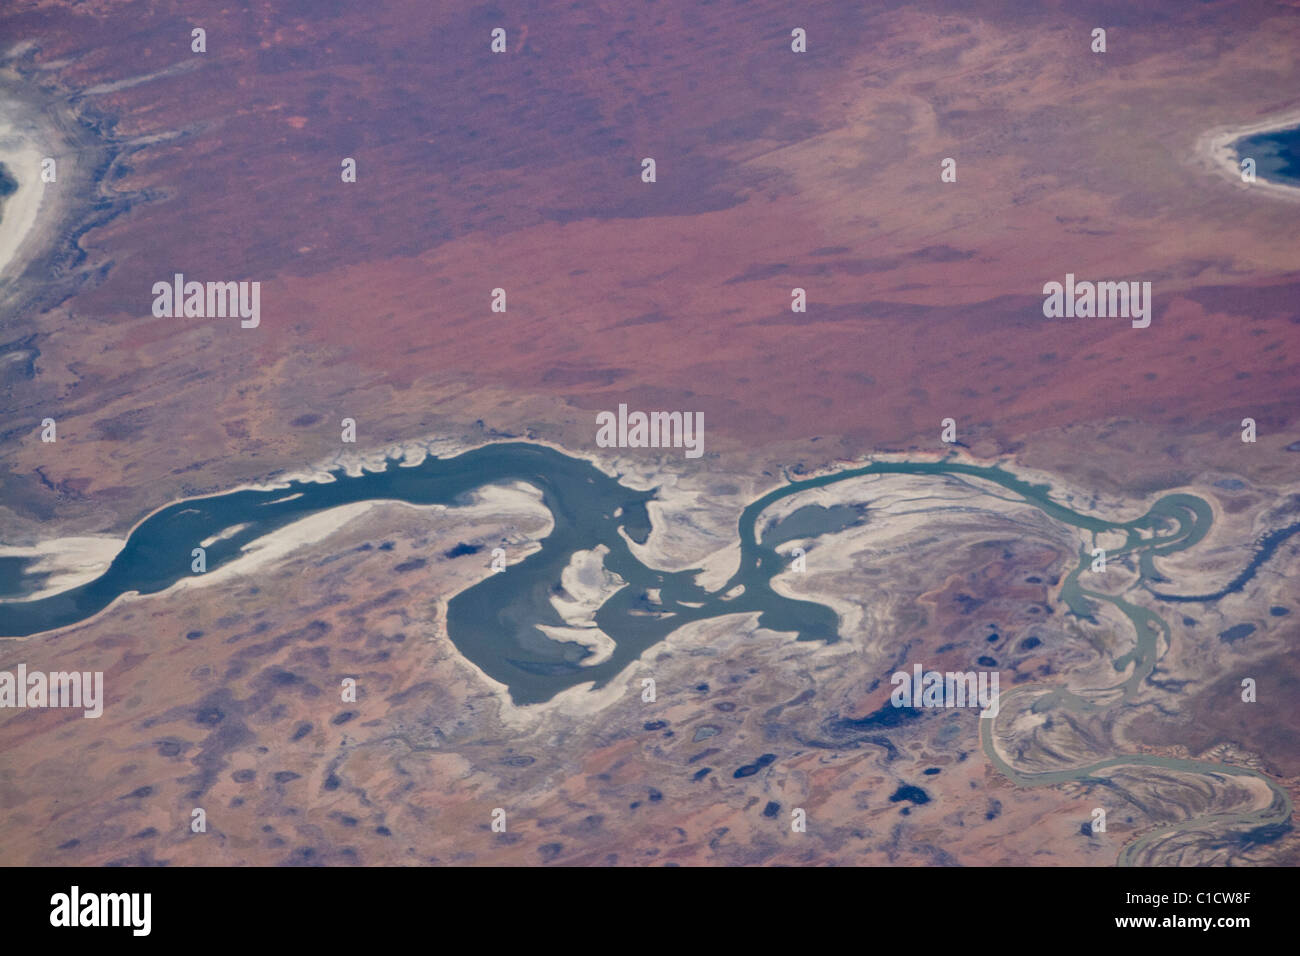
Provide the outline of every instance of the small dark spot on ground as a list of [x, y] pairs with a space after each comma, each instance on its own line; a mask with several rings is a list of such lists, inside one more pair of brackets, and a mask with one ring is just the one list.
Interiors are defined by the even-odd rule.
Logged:
[[895, 802], [908, 801], [917, 805], [922, 805], [930, 801], [929, 795], [921, 788], [911, 785], [903, 784], [889, 798], [891, 802]]
[[741, 778], [751, 776], [770, 764], [776, 759], [776, 755], [770, 753], [761, 755], [754, 763], [742, 766], [735, 771], [733, 775], [734, 778]]

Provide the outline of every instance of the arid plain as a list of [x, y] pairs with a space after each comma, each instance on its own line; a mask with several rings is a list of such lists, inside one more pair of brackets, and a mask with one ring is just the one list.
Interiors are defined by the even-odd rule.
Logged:
[[[0, 450], [0, 545], [47, 553], [50, 574], [96, 574], [142, 517], [170, 502], [398, 454], [448, 453], [505, 437], [541, 441], [661, 492], [645, 553], [656, 566], [727, 580], [742, 508], [792, 475], [827, 473], [875, 455], [943, 456], [940, 421], [955, 420], [963, 460], [999, 462], [1108, 519], [1133, 519], [1168, 491], [1196, 493], [1214, 506], [1209, 540], [1159, 566], [1184, 596], [1214, 592], [1247, 566], [1262, 535], [1300, 521], [1300, 293], [1295, 200], [1224, 177], [1202, 147], [1208, 130], [1250, 125], [1300, 108], [1300, 20], [1295, 3], [1166, 4], [1158, 15], [1107, 4], [660, 4], [516, 5], [263, 3], [201, 14], [173, 4], [20, 2], [0, 13], [5, 93], [39, 119], [37, 141], [60, 165], [0, 294], [4, 421]], [[1273, 800], [1258, 778], [1121, 767], [1103, 781], [1020, 787], [987, 758], [976, 712], [898, 714], [889, 704], [889, 674], [918, 660], [942, 670], [997, 666], [1007, 687], [1095, 686], [1130, 636], [1122, 620], [1071, 617], [1059, 594], [1085, 538], [960, 482], [885, 478], [824, 494], [822, 505], [867, 504], [863, 526], [808, 540], [808, 574], [777, 583], [840, 614], [840, 643], [797, 642], [740, 614], [682, 627], [606, 686], [518, 708], [447, 640], [446, 601], [488, 574], [488, 549], [528, 554], [551, 524], [529, 487], [492, 488], [464, 507], [414, 509], [394, 502], [323, 513], [230, 567], [47, 634], [0, 642], [0, 668], [103, 670], [108, 696], [102, 719], [51, 710], [0, 713], [0, 863], [616, 863], [1112, 864], [1140, 838], [1139, 863], [1296, 863], [1300, 846], [1289, 823], [1249, 829], [1222, 822]], [[1300, 773], [1295, 537], [1240, 590], [1216, 602], [1176, 604], [1140, 597], [1171, 625], [1156, 671], [1124, 707], [1078, 721], [998, 720], [998, 753], [1079, 764], [1121, 752], [1253, 768], [1294, 800]], [[596, 448], [594, 414], [619, 405], [704, 412], [707, 454]], [[1041, 288], [1067, 275], [1152, 281], [1153, 321], [1043, 318]], [[178, 272], [199, 280], [260, 280], [262, 322], [154, 317], [150, 287]], [[579, 606], [597, 583], [576, 570], [556, 593]], [[1087, 828], [1099, 800], [1112, 808], [1106, 833]], [[1259, 679], [1258, 703], [1237, 701], [1242, 676]], [[1135, 571], [1117, 568], [1106, 587], [1125, 594]], [[358, 702], [339, 704], [337, 687], [356, 677]], [[506, 28], [509, 52], [491, 54], [488, 34]], [[808, 52], [791, 52], [791, 28], [807, 29]], [[807, 289], [807, 313], [791, 312], [791, 288]], [[341, 419], [357, 422], [357, 443], [340, 444]], [[208, 832], [190, 831], [192, 808], [206, 809]], [[1096, 26], [1108, 29], [1104, 55], [1088, 48]], [[641, 158], [656, 158], [657, 182], [641, 181]], [[493, 288], [507, 290], [507, 312], [489, 311]], [[58, 420], [58, 442], [40, 441], [44, 418]], [[791, 809], [807, 811], [807, 833], [791, 832]], [[206, 53], [191, 52], [191, 28], [206, 30]], [[342, 158], [356, 159], [356, 183], [340, 180]], [[943, 158], [956, 159], [957, 182], [940, 181]], [[506, 834], [489, 827], [498, 806], [512, 821]], [[1257, 422], [1258, 442], [1241, 442], [1242, 419]]]

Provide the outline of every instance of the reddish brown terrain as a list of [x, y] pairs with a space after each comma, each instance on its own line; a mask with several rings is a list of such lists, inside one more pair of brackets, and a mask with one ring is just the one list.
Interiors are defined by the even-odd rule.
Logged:
[[[1300, 19], [1268, 4], [1172, 5], [1157, 24], [1113, 24], [1105, 56], [1087, 51], [1093, 17], [1078, 7], [956, 12], [809, 10], [809, 54], [790, 54], [784, 4], [584, 6], [562, 14], [389, 3], [349, 17], [275, 3], [204, 15], [208, 53], [189, 52], [189, 19], [163, 6], [46, 4], [12, 7], [4, 31], [40, 44], [23, 61], [30, 76], [66, 95], [124, 84], [74, 101], [101, 116], [120, 157], [100, 189], [129, 208], [81, 238], [84, 282], [48, 313], [18, 317], [8, 337], [36, 332], [40, 374], [11, 394], [11, 418], [36, 424], [55, 403], [78, 450], [49, 463], [29, 441], [6, 443], [7, 481], [34, 506], [70, 492], [95, 530], [121, 525], [182, 488], [210, 487], [314, 460], [337, 447], [337, 418], [354, 417], [373, 446], [473, 425], [588, 444], [592, 413], [620, 401], [704, 410], [718, 452], [829, 437], [834, 455], [934, 444], [940, 418], [956, 417], [967, 442], [1014, 450], [1033, 434], [1091, 421], [1136, 420], [1180, 434], [1216, 434], [1249, 413], [1269, 432], [1285, 430], [1300, 403], [1294, 208], [1219, 184], [1190, 161], [1203, 129], [1294, 107]], [[1151, 278], [1157, 302], [1152, 327], [1138, 334], [1121, 321], [1043, 320], [1041, 286], [1066, 274]], [[193, 277], [263, 281], [262, 327], [151, 318], [151, 285], [179, 271]], [[499, 20], [510, 29], [511, 53], [492, 57], [486, 35]], [[789, 312], [792, 287], [808, 289], [808, 314]], [[958, 159], [958, 183], [940, 183], [939, 160]], [[639, 181], [642, 157], [657, 158], [658, 183]], [[507, 289], [508, 313], [488, 311], [494, 287]], [[357, 158], [358, 182], [340, 182], [339, 163]]]
[[[1239, 568], [1265, 524], [1247, 519], [1284, 499], [1300, 472], [1300, 276], [1296, 204], [1217, 177], [1196, 154], [1203, 132], [1300, 108], [1300, 10], [1295, 3], [998, 3], [627, 3], [473, 5], [396, 0], [364, 6], [291, 0], [187, 8], [168, 2], [17, 0], [0, 10], [14, 90], [68, 127], [67, 186], [1, 323], [0, 545], [127, 532], [148, 512], [180, 498], [298, 473], [333, 457], [441, 437], [468, 444], [513, 435], [593, 455], [596, 412], [619, 405], [704, 412], [706, 457], [670, 466], [709, 495], [752, 479], [757, 496], [787, 468], [812, 470], [882, 452], [941, 453], [940, 420], [952, 417], [970, 455], [1016, 462], [1082, 492], [1131, 502], [1226, 474], [1257, 489], [1226, 547]], [[386, 507], [244, 577], [128, 602], [58, 634], [0, 643], [0, 665], [53, 669], [66, 658], [106, 672], [111, 702], [100, 722], [52, 711], [0, 715], [0, 863], [45, 863], [1114, 863], [1127, 840], [1171, 819], [1124, 810], [1104, 835], [1079, 833], [1097, 798], [1080, 785], [1019, 789], [982, 757], [978, 720], [889, 730], [893, 754], [849, 725], [884, 708], [898, 651], [828, 658], [757, 628], [699, 630], [695, 652], [672, 645], [662, 706], [647, 715], [632, 690], [604, 710], [517, 717], [447, 641], [437, 606], [485, 570], [445, 559], [400, 576], [402, 558], [492, 539], [501, 523], [426, 526]], [[1003, 526], [988, 545], [957, 553], [919, 541], [921, 574], [890, 590], [911, 661], [969, 667], [991, 630], [1005, 633], [1004, 682], [1050, 682], [1077, 662], [1067, 624], [1044, 633], [1025, 607], [1051, 609], [1075, 542], [1029, 540]], [[1160, 755], [1224, 754], [1297, 796], [1296, 695], [1277, 689], [1266, 712], [1224, 716], [1245, 667], [1294, 689], [1298, 608], [1269, 617], [1300, 561], [1293, 538], [1258, 585], [1258, 640], [1220, 649], [1207, 625], [1178, 632], [1214, 651], [1170, 658], [1187, 694], [1108, 734]], [[1155, 294], [1149, 329], [1120, 318], [1044, 319], [1042, 285], [1065, 277], [1151, 281]], [[179, 271], [188, 279], [261, 281], [261, 324], [152, 316], [152, 286]], [[1296, 862], [1300, 843], [1293, 833], [1211, 858], [1171, 850], [1152, 862]], [[1192, 820], [1222, 795], [1150, 798], [1137, 779], [1130, 806], [1176, 805]], [[371, 696], [341, 721], [339, 675], [366, 673]], [[869, 584], [860, 565], [822, 583], [851, 600]], [[506, 804], [521, 822], [504, 841], [487, 830], [489, 810]], [[791, 807], [809, 810], [809, 841], [789, 832]], [[520, 542], [545, 533], [537, 516], [509, 526]], [[215, 821], [206, 836], [187, 831], [197, 804]], [[926, 787], [928, 804], [889, 799], [910, 785]], [[340, 419], [356, 419], [357, 446], [340, 445]], [[1107, 53], [1088, 50], [1093, 27], [1107, 27]], [[780, 758], [755, 774], [735, 774], [766, 752]], [[791, 53], [791, 28], [807, 29], [808, 53]], [[495, 26], [507, 29], [508, 54], [488, 50]], [[58, 419], [58, 445], [40, 442], [45, 417]], [[1239, 440], [1244, 417], [1258, 422], [1258, 444]], [[807, 313], [790, 311], [792, 288], [807, 289]], [[190, 52], [191, 28], [206, 29], [207, 52]], [[943, 158], [957, 160], [957, 182], [940, 182]], [[657, 160], [657, 182], [641, 182], [642, 158]], [[356, 158], [357, 182], [340, 181], [343, 158]], [[489, 310], [496, 287], [507, 290], [507, 312]]]

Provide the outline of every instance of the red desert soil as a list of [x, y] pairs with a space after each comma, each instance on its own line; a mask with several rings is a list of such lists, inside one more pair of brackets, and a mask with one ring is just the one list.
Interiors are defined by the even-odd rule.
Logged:
[[[1202, 131], [1296, 106], [1300, 23], [1283, 5], [1170, 5], [1157, 21], [1088, 4], [1008, 11], [1006, 4], [791, 11], [782, 3], [461, 9], [420, 0], [343, 16], [317, 4], [259, 3], [191, 18], [144, 4], [16, 4], [0, 20], [4, 34], [33, 37], [42, 80], [73, 92], [172, 71], [82, 98], [131, 146], [106, 189], [150, 197], [80, 240], [104, 275], [48, 314], [16, 320], [16, 332], [39, 331], [37, 377], [9, 396], [10, 417], [33, 427], [2, 450], [16, 498], [90, 513], [97, 496], [123, 524], [170, 496], [297, 467], [338, 450], [339, 418], [357, 418], [361, 447], [483, 427], [552, 438], [582, 452], [594, 443], [594, 410], [629, 406], [704, 411], [708, 450], [732, 454], [834, 436], [822, 456], [847, 457], [889, 447], [936, 447], [940, 419], [955, 417], [963, 440], [1002, 452], [1057, 426], [1133, 418], [1162, 430], [1223, 431], [1248, 414], [1274, 434], [1300, 409], [1294, 205], [1250, 193], [1195, 166], [1191, 146]], [[1151, 280], [1156, 307], [1151, 328], [1133, 330], [1125, 319], [1045, 320], [1041, 286], [1070, 272], [1082, 278]], [[233, 320], [153, 319], [151, 285], [179, 271], [192, 279], [262, 281], [262, 326], [245, 331]], [[53, 462], [35, 436], [45, 414], [56, 414], [66, 445]], [[511, 51], [490, 54], [489, 31], [506, 27]], [[1109, 28], [1107, 54], [1089, 52], [1093, 26]], [[790, 52], [791, 27], [808, 29], [809, 53]], [[190, 53], [190, 27], [206, 28], [208, 53]], [[940, 183], [940, 159], [957, 159], [958, 182]], [[340, 182], [342, 157], [357, 158], [358, 182]], [[794, 286], [808, 290], [808, 313], [789, 311]], [[494, 287], [507, 289], [508, 313], [488, 311]], [[643, 156], [657, 159], [658, 182], [640, 182]]]
[[[163, 502], [306, 466], [339, 452], [339, 419], [356, 418], [361, 451], [431, 436], [536, 435], [581, 453], [594, 448], [594, 412], [616, 406], [705, 412], [707, 457], [683, 464], [732, 476], [912, 446], [936, 451], [942, 417], [977, 454], [1010, 451], [1089, 490], [1165, 487], [1218, 466], [1274, 486], [1294, 478], [1294, 456], [1280, 451], [1300, 407], [1296, 207], [1207, 172], [1192, 155], [1203, 132], [1296, 109], [1300, 29], [1294, 4], [1018, 4], [642, 3], [469, 5], [412, 0], [360, 7], [309, 0], [254, 0], [192, 15], [169, 4], [15, 0], [0, 10], [0, 35], [34, 42], [18, 62], [42, 94], [98, 124], [119, 154], [100, 186], [124, 211], [78, 237], [87, 259], [52, 263], [50, 284], [68, 295], [48, 312], [1, 316], [0, 349], [32, 357], [32, 374], [9, 382], [0, 455], [0, 541], [125, 529]], [[651, 716], [632, 694], [598, 714], [507, 728], [491, 690], [440, 634], [436, 603], [486, 572], [479, 561], [448, 556], [494, 529], [382, 509], [250, 576], [118, 604], [95, 619], [7, 650], [39, 670], [74, 660], [105, 673], [110, 705], [101, 724], [64, 711], [24, 711], [0, 724], [6, 859], [24, 863], [447, 862], [1113, 863], [1125, 842], [1163, 821], [1168, 789], [1142, 790], [1104, 835], [1080, 832], [1096, 799], [1090, 785], [1018, 789], [983, 759], [978, 724], [920, 717], [878, 741], [856, 722], [884, 707], [890, 666], [859, 654], [827, 661], [777, 635], [740, 635], [727, 621], [658, 664], [663, 690]], [[1051, 680], [1073, 635], [1036, 617], [1063, 559], [1032, 542], [964, 554], [932, 541], [904, 604], [913, 654], [937, 667], [972, 666], [996, 632], [1008, 683]], [[1082, 279], [1151, 281], [1156, 304], [1150, 329], [1119, 319], [1045, 320], [1041, 287], [1069, 273]], [[1286, 750], [1269, 730], [1296, 720], [1209, 716], [1230, 680], [1150, 730], [1142, 742], [1162, 753], [1192, 733], [1196, 746]], [[153, 318], [151, 287], [178, 272], [193, 280], [261, 281], [261, 320]], [[336, 702], [340, 676], [357, 673], [365, 691], [354, 709]], [[1293, 842], [1248, 850], [1246, 862], [1296, 860]], [[494, 806], [510, 806], [511, 829], [498, 840], [487, 822]], [[1246, 415], [1260, 422], [1259, 446], [1242, 446], [1235, 429]], [[400, 563], [415, 552], [443, 557], [399, 579]], [[791, 809], [810, 810], [809, 840], [792, 837]], [[211, 815], [205, 838], [187, 829], [195, 805]], [[58, 445], [40, 443], [38, 423], [58, 418]], [[488, 52], [495, 26], [508, 29], [509, 53]], [[808, 30], [808, 53], [790, 52], [791, 28]], [[1108, 29], [1108, 53], [1089, 52], [1095, 26]], [[808, 313], [791, 313], [791, 288], [807, 289]], [[508, 313], [488, 311], [495, 287], [507, 289]], [[207, 53], [190, 52], [191, 28], [207, 30]], [[358, 182], [340, 181], [342, 158], [357, 159]], [[944, 157], [957, 160], [957, 183], [939, 181]], [[639, 180], [645, 156], [657, 159], [657, 183]]]

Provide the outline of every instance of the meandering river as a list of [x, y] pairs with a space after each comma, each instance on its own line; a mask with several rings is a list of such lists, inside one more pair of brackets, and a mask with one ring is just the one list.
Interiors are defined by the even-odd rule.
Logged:
[[[0, 603], [0, 636], [28, 636], [84, 621], [127, 593], [159, 593], [191, 573], [191, 550], [207, 539], [206, 560], [209, 571], [237, 559], [245, 545], [308, 515], [353, 502], [388, 499], [418, 505], [463, 503], [478, 487], [522, 481], [539, 490], [555, 524], [537, 551], [453, 596], [447, 608], [447, 631], [459, 651], [489, 676], [504, 684], [517, 704], [538, 703], [577, 683], [606, 683], [655, 643], [689, 622], [730, 614], [757, 611], [761, 626], [806, 640], [838, 641], [838, 616], [825, 605], [784, 597], [772, 589], [771, 580], [789, 564], [774, 548], [781, 534], [762, 541], [755, 528], [761, 514], [777, 501], [800, 492], [867, 475], [957, 475], [989, 481], [1062, 523], [1096, 533], [1122, 532], [1127, 543], [1108, 552], [1110, 561], [1131, 552], [1144, 582], [1163, 581], [1152, 562], [1200, 543], [1210, 528], [1213, 513], [1206, 501], [1186, 493], [1161, 496], [1141, 518], [1120, 523], [1077, 512], [1053, 500], [1047, 485], [1034, 485], [1001, 468], [953, 462], [885, 461], [781, 485], [748, 505], [739, 516], [739, 570], [720, 588], [711, 592], [695, 583], [696, 571], [668, 572], [645, 566], [628, 545], [647, 541], [651, 526], [646, 506], [655, 492], [633, 490], [586, 462], [541, 445], [501, 442], [453, 456], [351, 477], [339, 472], [331, 482], [295, 482], [283, 489], [239, 491], [177, 502], [151, 514], [134, 529], [106, 572], [92, 581], [46, 598]], [[1092, 617], [1097, 603], [1110, 603], [1130, 621], [1136, 637], [1132, 650], [1115, 659], [1116, 684], [1079, 696], [1064, 689], [1021, 686], [1003, 694], [999, 721], [1017, 712], [1017, 699], [1033, 694], [1033, 709], [1089, 712], [1120, 706], [1134, 695], [1155, 666], [1161, 638], [1168, 642], [1170, 627], [1152, 610], [1085, 588], [1080, 580], [1092, 557], [1081, 548], [1078, 564], [1062, 582], [1061, 598], [1074, 614]], [[605, 546], [605, 567], [627, 582], [596, 611], [596, 624], [614, 641], [613, 653], [597, 665], [582, 665], [592, 652], [579, 644], [551, 640], [537, 625], [565, 626], [549, 599], [574, 553]], [[1026, 773], [1009, 764], [995, 745], [995, 720], [980, 720], [983, 748], [990, 761], [1019, 786], [1036, 786], [1103, 777], [1110, 768], [1148, 766], [1199, 774], [1242, 775], [1262, 779], [1274, 793], [1272, 805], [1260, 811], [1214, 818], [1232, 826], [1258, 827], [1290, 820], [1289, 795], [1266, 776], [1248, 768], [1146, 755], [1118, 755], [1084, 766], [1043, 773]], [[1127, 862], [1171, 829], [1166, 826], [1128, 845], [1120, 862]], [[649, 603], [646, 593], [658, 590], [660, 603]], [[1200, 817], [1174, 829], [1206, 824]]]

